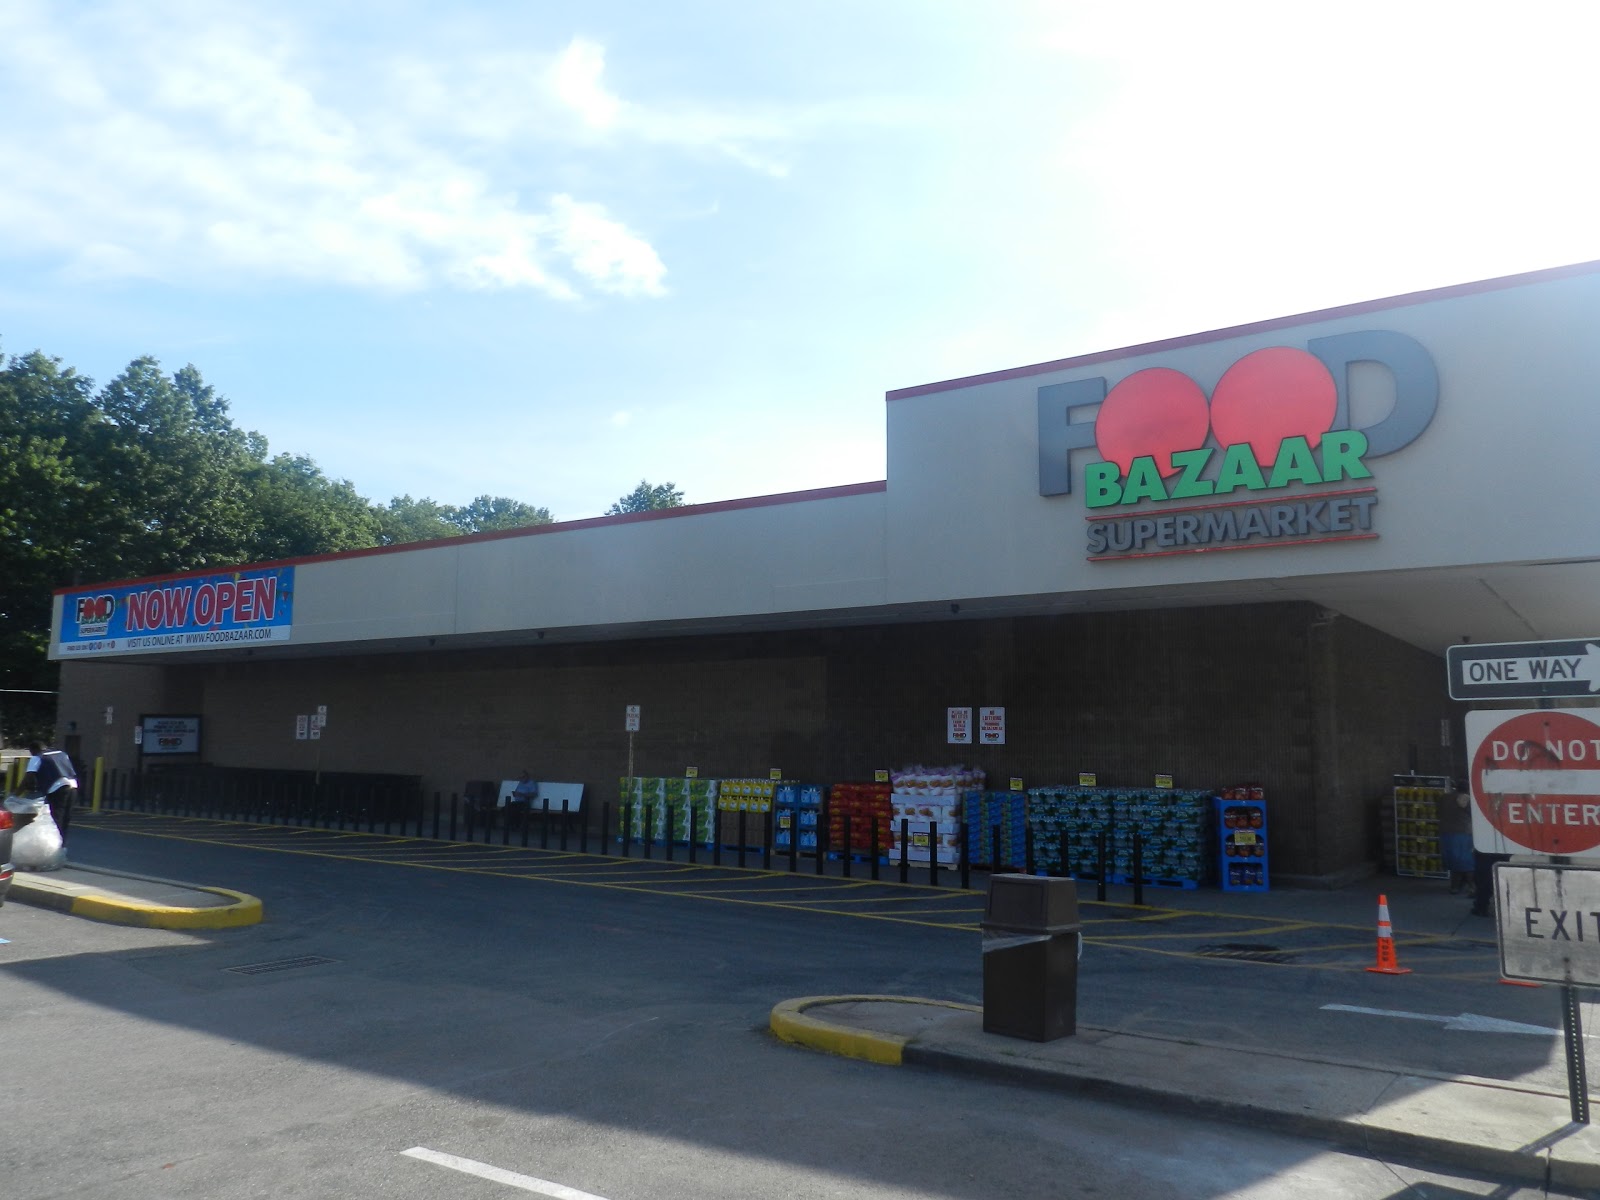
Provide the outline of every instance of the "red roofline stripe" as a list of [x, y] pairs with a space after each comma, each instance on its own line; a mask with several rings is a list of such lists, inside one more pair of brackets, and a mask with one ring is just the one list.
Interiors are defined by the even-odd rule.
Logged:
[[1399, 295], [1135, 345], [1035, 364], [887, 391], [886, 402], [966, 388], [980, 384], [1019, 379], [1143, 355], [1174, 350], [1343, 317], [1383, 311], [1428, 302], [1496, 291], [1535, 283], [1590, 274], [1600, 270], [1600, 259], [1579, 263]]
[[421, 541], [252, 563], [221, 565], [167, 574], [110, 581], [100, 581], [53, 589], [56, 596], [100, 588], [198, 577], [232, 572], [309, 564], [531, 536], [538, 536], [595, 528], [839, 498], [886, 492], [888, 482], [880, 480], [793, 492], [773, 494], [547, 524]]

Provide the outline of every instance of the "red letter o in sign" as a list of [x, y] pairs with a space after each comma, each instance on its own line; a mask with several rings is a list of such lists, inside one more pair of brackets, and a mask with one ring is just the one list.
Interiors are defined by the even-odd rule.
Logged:
[[1248, 443], [1258, 464], [1266, 467], [1277, 459], [1281, 442], [1288, 437], [1303, 436], [1313, 449], [1319, 444], [1321, 435], [1331, 427], [1337, 408], [1337, 387], [1325, 364], [1308, 352], [1285, 347], [1272, 347], [1253, 352], [1234, 363], [1219, 380], [1212, 394], [1210, 422], [1221, 447]]
[[1147, 368], [1124, 378], [1109, 391], [1095, 421], [1095, 441], [1104, 460], [1116, 464], [1125, 477], [1136, 458], [1150, 456], [1163, 477], [1177, 472], [1171, 461], [1172, 452], [1200, 448], [1204, 443], [1211, 423], [1205, 393], [1187, 374], [1168, 368]]

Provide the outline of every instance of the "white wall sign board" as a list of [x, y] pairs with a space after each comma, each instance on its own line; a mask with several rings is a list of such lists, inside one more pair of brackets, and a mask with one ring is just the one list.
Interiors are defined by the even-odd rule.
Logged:
[[979, 716], [979, 735], [981, 743], [987, 745], [1003, 745], [1005, 741], [1005, 707], [982, 707]]
[[972, 740], [972, 707], [948, 707], [947, 712], [947, 743], [952, 744], [970, 744]]
[[1497, 863], [1494, 869], [1502, 976], [1511, 979], [1600, 987], [1600, 868]]
[[295, 736], [297, 740], [306, 740], [309, 735], [309, 715], [301, 714], [296, 716], [295, 721]]
[[143, 735], [140, 743], [146, 754], [198, 754], [200, 750], [201, 719], [197, 716], [167, 716], [147, 715], [140, 718]]
[[625, 709], [625, 732], [639, 732], [641, 725], [641, 705], [628, 705]]
[[1474, 848], [1489, 853], [1530, 853], [1600, 860], [1600, 710], [1537, 709], [1533, 710], [1475, 710], [1466, 714], [1468, 769], [1473, 800]]

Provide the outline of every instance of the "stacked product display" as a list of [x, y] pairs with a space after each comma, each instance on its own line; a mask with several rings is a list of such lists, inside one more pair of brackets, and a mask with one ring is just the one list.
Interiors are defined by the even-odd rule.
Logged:
[[1267, 891], [1269, 883], [1267, 820], [1263, 788], [1258, 785], [1242, 785], [1223, 789], [1215, 802], [1218, 815], [1218, 829], [1222, 858], [1219, 882], [1224, 891]]
[[1396, 869], [1397, 875], [1448, 879], [1440, 836], [1439, 815], [1440, 805], [1452, 797], [1451, 781], [1444, 777], [1401, 776], [1395, 776], [1394, 803]]
[[1133, 832], [1139, 830], [1143, 882], [1162, 886], [1195, 887], [1209, 878], [1212, 860], [1207, 833], [1213, 792], [1194, 790], [1158, 789], [1123, 793], [1114, 799], [1113, 866], [1115, 883], [1133, 882], [1134, 869]]
[[[969, 860], [974, 863], [987, 865], [994, 870], [1009, 868], [1024, 870], [1028, 860], [1028, 792], [990, 791], [972, 794], [964, 806], [964, 818], [966, 823]], [[999, 835], [998, 854], [995, 841], [997, 830]]]
[[[636, 777], [620, 779], [620, 793], [629, 836], [633, 839], [661, 844], [670, 841], [681, 844], [690, 842], [708, 843], [712, 838], [719, 801], [719, 781], [669, 777]], [[689, 828], [692, 813], [694, 829]]]
[[769, 779], [726, 779], [719, 782], [717, 796], [718, 806], [722, 811], [733, 812], [741, 811], [758, 812], [767, 812], [771, 810], [774, 791], [779, 784]]
[[1064, 872], [1079, 877], [1097, 878], [1100, 833], [1107, 834], [1107, 877], [1109, 882], [1131, 883], [1134, 867], [1134, 831], [1139, 833], [1143, 882], [1164, 886], [1195, 887], [1208, 879], [1211, 856], [1208, 849], [1210, 791], [1169, 789], [1115, 789], [1056, 786], [1030, 789], [1028, 818], [1035, 868], [1062, 874], [1061, 839], [1066, 834], [1068, 857]]
[[[1105, 832], [1109, 841], [1113, 818], [1112, 791], [1105, 789], [1059, 786], [1029, 789], [1028, 823], [1036, 869], [1083, 878], [1096, 878], [1099, 867], [1097, 842], [1100, 832]], [[1067, 861], [1064, 868], [1061, 860], [1062, 833], [1067, 842]]]
[[[870, 855], [875, 849], [882, 859], [896, 846], [895, 837], [898, 825], [894, 818], [891, 785], [875, 783], [840, 783], [830, 786], [828, 797], [828, 847], [833, 854]], [[846, 835], [848, 817], [848, 846]]]
[[774, 816], [773, 847], [775, 852], [788, 853], [792, 848], [807, 853], [817, 852], [820, 816], [823, 804], [822, 788], [817, 785], [781, 783], [773, 791], [772, 806]]
[[897, 832], [903, 820], [908, 823], [908, 836], [904, 854], [907, 860], [955, 864], [959, 859], [961, 802], [964, 795], [981, 792], [986, 777], [983, 771], [962, 766], [942, 767], [911, 766], [892, 773], [893, 789], [891, 800]]

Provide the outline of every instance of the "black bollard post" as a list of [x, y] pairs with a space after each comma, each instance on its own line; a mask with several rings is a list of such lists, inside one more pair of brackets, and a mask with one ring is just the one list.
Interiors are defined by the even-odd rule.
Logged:
[[1059, 834], [1059, 872], [1062, 877], [1069, 878], [1075, 878], [1075, 872], [1071, 869], [1069, 851], [1070, 847], [1069, 834], [1066, 829], [1062, 829]]
[[697, 827], [696, 818], [697, 814], [695, 805], [692, 798], [689, 803], [688, 812], [687, 842], [688, 846], [688, 862], [694, 865], [697, 861], [697, 850], [696, 837]]
[[561, 813], [563, 820], [560, 833], [559, 848], [562, 853], [566, 853], [568, 849], [568, 825], [570, 818], [570, 800], [564, 796], [562, 800]]
[[1101, 828], [1097, 835], [1097, 900], [1103, 902], [1107, 899], [1108, 851], [1108, 845], [1109, 835], [1107, 829]]
[[624, 801], [620, 809], [621, 829], [620, 833], [624, 857], [631, 857], [632, 823], [631, 817], [633, 805], [631, 801]]
[[901, 883], [909, 883], [909, 818], [902, 818], [900, 824], [899, 853], [899, 874]]
[[742, 808], [738, 811], [737, 830], [738, 843], [737, 852], [737, 864], [740, 869], [744, 869], [746, 865], [747, 819], [747, 810]]
[[449, 838], [452, 842], [457, 840], [458, 795], [452, 791], [451, 796], [449, 823]]
[[870, 856], [870, 874], [873, 881], [880, 881], [880, 860], [879, 817], [878, 813], [873, 813], [870, 818], [869, 852]]
[[[549, 804], [547, 796], [541, 796], [542, 814], [540, 841], [540, 847], [543, 851], [548, 849]], [[529, 807], [529, 814], [531, 817], [531, 801]]]
[[438, 840], [440, 836], [440, 827], [442, 803], [440, 792], [436, 790], [434, 794], [432, 836], [434, 840]]
[[992, 850], [991, 861], [991, 874], [997, 874], [1004, 873], [1009, 864], [1003, 862], [1001, 846], [1001, 826], [998, 822], [991, 826], [991, 846]]
[[1134, 896], [1133, 901], [1135, 905], [1143, 905], [1143, 891], [1144, 877], [1142, 851], [1142, 831], [1139, 825], [1135, 824], [1132, 835], [1132, 865]]
[[970, 826], [968, 822], [964, 821], [960, 824], [959, 836], [960, 840], [959, 851], [959, 874], [960, 886], [962, 890], [970, 890], [970, 864], [969, 860]]
[[938, 888], [938, 847], [939, 836], [937, 820], [929, 820], [929, 886]]
[[665, 860], [672, 863], [674, 857], [674, 811], [671, 802], [667, 801], [665, 805], [665, 819], [664, 823], [665, 831]]

